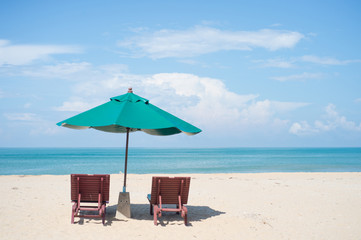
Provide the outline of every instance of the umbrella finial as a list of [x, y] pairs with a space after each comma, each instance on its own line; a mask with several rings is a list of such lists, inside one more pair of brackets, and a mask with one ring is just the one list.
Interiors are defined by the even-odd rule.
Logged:
[[129, 87], [128, 89], [128, 93], [133, 93], [132, 87]]

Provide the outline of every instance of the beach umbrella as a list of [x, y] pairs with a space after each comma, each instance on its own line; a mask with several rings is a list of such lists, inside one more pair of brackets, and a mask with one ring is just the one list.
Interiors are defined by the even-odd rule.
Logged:
[[117, 133], [126, 133], [126, 149], [125, 156], [124, 179], [123, 192], [126, 192], [126, 184], [127, 166], [128, 154], [129, 132], [142, 131], [148, 134], [163, 136], [177, 134], [182, 132], [188, 135], [193, 135], [202, 131], [200, 129], [153, 105], [146, 99], [134, 94], [131, 88], [129, 88], [128, 93], [116, 97], [110, 98], [110, 101], [60, 122], [56, 125], [76, 129], [84, 129], [91, 128], [102, 131]]

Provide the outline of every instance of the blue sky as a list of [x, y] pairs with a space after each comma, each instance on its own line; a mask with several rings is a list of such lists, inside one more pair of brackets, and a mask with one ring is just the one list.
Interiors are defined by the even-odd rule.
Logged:
[[105, 102], [111, 97], [126, 93], [128, 87], [133, 87], [135, 93], [164, 109], [202, 129], [202, 133], [191, 137], [181, 134], [168, 137], [154, 137], [140, 132], [132, 134], [130, 145], [136, 147], [361, 147], [361, 14], [361, 3], [357, 1], [15, 1], [0, 1], [0, 147], [116, 147], [124, 145], [126, 135], [106, 133], [94, 130], [73, 130], [56, 126], [57, 122]]

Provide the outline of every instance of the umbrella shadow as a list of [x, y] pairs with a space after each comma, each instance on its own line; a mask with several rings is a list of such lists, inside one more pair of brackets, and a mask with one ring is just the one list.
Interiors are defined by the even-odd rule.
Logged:
[[[207, 206], [198, 206], [186, 205], [188, 210], [188, 226], [192, 226], [191, 222], [196, 222], [204, 220], [224, 214], [226, 212], [219, 211], [211, 208]], [[153, 215], [150, 215], [150, 204], [131, 204], [131, 219], [136, 220], [143, 220], [153, 222]], [[183, 220], [181, 216], [173, 212], [164, 212], [161, 218], [158, 218], [159, 222], [161, 226], [172, 225], [181, 220], [183, 225]], [[120, 220], [116, 218], [117, 205], [107, 206], [106, 225], [111, 225], [113, 221], [122, 221], [126, 222], [129, 220]]]

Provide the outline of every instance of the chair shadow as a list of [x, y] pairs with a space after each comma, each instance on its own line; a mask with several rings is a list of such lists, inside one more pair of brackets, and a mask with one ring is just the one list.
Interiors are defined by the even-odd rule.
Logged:
[[[188, 226], [192, 226], [191, 222], [196, 222], [208, 219], [209, 218], [225, 214], [225, 212], [215, 210], [207, 206], [198, 206], [186, 205], [188, 212]], [[131, 204], [131, 219], [136, 220], [144, 220], [149, 221], [153, 224], [153, 215], [150, 215], [150, 204]], [[173, 212], [164, 212], [161, 218], [158, 218], [160, 225], [162, 226], [174, 224], [173, 222], [178, 222], [179, 220], [184, 221], [180, 215]], [[107, 207], [106, 221], [105, 225], [111, 225], [115, 221], [122, 221], [126, 222], [129, 220], [120, 220], [116, 218], [117, 205], [112, 205]]]

